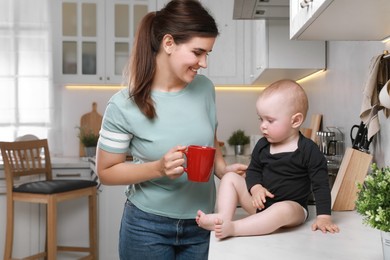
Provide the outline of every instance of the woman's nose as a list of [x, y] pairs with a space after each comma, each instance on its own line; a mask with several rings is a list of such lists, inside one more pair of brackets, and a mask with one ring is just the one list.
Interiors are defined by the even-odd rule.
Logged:
[[205, 55], [201, 56], [198, 63], [200, 67], [205, 68], [207, 68], [207, 57], [208, 56]]

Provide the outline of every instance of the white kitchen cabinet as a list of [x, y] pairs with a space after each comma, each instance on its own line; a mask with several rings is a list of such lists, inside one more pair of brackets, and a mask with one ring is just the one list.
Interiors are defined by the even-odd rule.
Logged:
[[301, 4], [305, 0], [290, 0], [290, 38], [300, 40], [356, 40], [360, 41], [371, 40], [382, 40], [390, 35], [390, 27], [386, 25], [390, 24], [390, 15], [388, 14], [390, 9], [390, 1], [386, 0], [376, 0], [372, 1], [362, 0], [313, 0], [302, 7]]
[[232, 16], [233, 14], [234, 0], [225, 0], [222, 5], [221, 2], [213, 0], [203, 0], [202, 2], [210, 11], [216, 21], [220, 33], [216, 40], [212, 51], [208, 57], [208, 68], [200, 71], [200, 73], [207, 75], [212, 80], [214, 84], [241, 84], [245, 83], [245, 53], [245, 44], [246, 40], [245, 29], [245, 21], [233, 20]]
[[122, 72], [128, 59], [133, 42], [134, 35], [137, 27], [143, 16], [150, 10], [155, 8], [155, 0], [61, 0], [53, 2], [53, 19], [54, 27], [53, 31], [54, 43], [53, 45], [54, 57], [53, 63], [54, 67], [54, 79], [56, 83], [63, 84], [118, 84], [123, 81]]
[[99, 217], [99, 259], [119, 259], [119, 254], [118, 250], [119, 242], [119, 233], [122, 216], [125, 202], [126, 202], [125, 190], [126, 186], [102, 186], [99, 195], [99, 211], [98, 209]]
[[255, 20], [253, 26], [253, 31], [252, 62], [251, 71], [254, 84], [267, 85], [277, 80], [285, 78], [296, 80], [301, 79], [311, 74], [326, 68], [326, 43], [323, 41], [294, 41], [289, 39], [289, 25], [288, 20]]
[[[98, 211], [99, 219], [99, 229], [98, 233], [99, 241], [99, 259], [119, 259], [118, 244], [119, 246], [119, 232], [124, 206], [127, 199], [125, 193], [126, 186], [117, 185], [111, 186], [101, 185], [99, 189], [98, 197], [99, 205]], [[96, 170], [95, 165], [95, 160], [90, 160], [90, 169], [95, 172]]]

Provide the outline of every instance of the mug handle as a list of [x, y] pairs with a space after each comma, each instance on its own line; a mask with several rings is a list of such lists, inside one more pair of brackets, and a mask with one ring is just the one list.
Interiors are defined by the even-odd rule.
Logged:
[[[188, 149], [188, 148], [184, 150], [182, 150], [182, 151], [186, 158], [186, 162], [187, 161]], [[188, 173], [187, 172], [188, 168], [183, 166], [184, 172]]]

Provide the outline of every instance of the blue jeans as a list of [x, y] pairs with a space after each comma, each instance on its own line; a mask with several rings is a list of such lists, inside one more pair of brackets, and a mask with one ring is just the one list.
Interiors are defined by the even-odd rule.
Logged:
[[199, 227], [194, 219], [176, 219], [160, 216], [142, 211], [135, 206], [130, 201], [126, 201], [121, 223], [119, 242], [119, 254], [121, 260], [128, 260], [133, 259], [138, 260], [153, 260], [157, 259], [166, 260], [201, 260], [208, 259], [208, 255], [210, 232]]

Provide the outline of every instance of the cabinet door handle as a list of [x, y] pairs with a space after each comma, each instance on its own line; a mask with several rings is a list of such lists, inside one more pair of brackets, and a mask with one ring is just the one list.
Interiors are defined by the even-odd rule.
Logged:
[[313, 0], [301, 0], [300, 4], [301, 8], [304, 8], [308, 6]]
[[76, 173], [72, 174], [56, 174], [56, 177], [60, 178], [73, 177], [81, 177], [81, 174], [79, 173]]
[[110, 77], [105, 78], [108, 80], [110, 80]]

